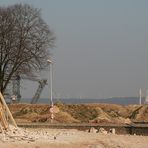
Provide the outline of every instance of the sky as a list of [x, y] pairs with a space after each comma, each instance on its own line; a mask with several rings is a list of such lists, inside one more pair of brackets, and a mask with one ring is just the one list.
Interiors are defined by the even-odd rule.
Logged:
[[[0, 6], [5, 6], [17, 3], [26, 3], [41, 9], [42, 17], [54, 32], [56, 37], [55, 48], [51, 49], [53, 65], [53, 92], [54, 97], [69, 98], [103, 98], [125, 96], [138, 96], [139, 88], [142, 88], [143, 95], [146, 95], [146, 91], [148, 88], [148, 17], [148, 0], [126, 0], [122, 1], [116, 0], [0, 0]], [[35, 82], [23, 82], [21, 93], [24, 98], [33, 96], [34, 93], [38, 84]], [[49, 86], [46, 86], [41, 97], [46, 98], [48, 97], [50, 92]], [[47, 78], [49, 82], [49, 72], [42, 72], [39, 78]]]

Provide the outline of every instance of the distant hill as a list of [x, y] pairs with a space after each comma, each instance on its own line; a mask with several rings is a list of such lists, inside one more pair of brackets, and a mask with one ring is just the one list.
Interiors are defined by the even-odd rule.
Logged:
[[[61, 102], [67, 104], [76, 104], [91, 103], [104, 103], [113, 104], [126, 105], [135, 104], [139, 104], [139, 98], [137, 97], [111, 97], [113, 98], [99, 99], [86, 99], [72, 98], [62, 99], [64, 98], [60, 99], [55, 99], [55, 98], [53, 99], [54, 103], [59, 102]], [[48, 104], [50, 103], [50, 99], [48, 98], [41, 98], [39, 99], [37, 104]], [[30, 103], [31, 99], [23, 99], [22, 98], [21, 103]], [[142, 98], [142, 104], [144, 104], [145, 98]]]
[[[114, 98], [99, 99], [77, 99], [73, 98], [65, 99], [58, 99], [58, 100], [56, 99], [54, 100], [55, 102], [60, 101], [67, 104], [75, 104], [90, 103], [102, 103], [115, 104], [126, 105], [135, 104], [139, 104], [139, 98], [137, 97], [112, 97]], [[142, 104], [144, 104], [145, 98], [142, 98]]]

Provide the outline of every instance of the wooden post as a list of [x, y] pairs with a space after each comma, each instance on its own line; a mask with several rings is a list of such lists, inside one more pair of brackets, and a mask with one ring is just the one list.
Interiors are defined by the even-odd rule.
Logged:
[[0, 99], [2, 103], [6, 109], [6, 111], [8, 114], [8, 115], [10, 118], [14, 126], [17, 128], [17, 125], [8, 107], [3, 96], [1, 92], [0, 93]]
[[5, 140], [5, 135], [2, 125], [0, 123], [0, 127], [3, 137], [4, 142]]
[[0, 102], [0, 119], [1, 123], [5, 130], [8, 128], [8, 124], [3, 110], [2, 104]]

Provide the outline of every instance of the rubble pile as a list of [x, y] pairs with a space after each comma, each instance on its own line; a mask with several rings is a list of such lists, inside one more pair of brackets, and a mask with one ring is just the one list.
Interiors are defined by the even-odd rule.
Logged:
[[33, 132], [26, 130], [28, 129], [18, 128], [13, 127], [15, 126], [9, 125], [9, 128], [6, 130], [1, 131], [0, 136], [0, 140], [3, 141], [7, 141], [11, 142], [10, 141], [12, 142], [17, 140], [18, 141], [24, 141], [33, 142], [41, 138], [45, 139], [49, 139], [49, 137], [48, 133], [44, 131], [40, 132], [39, 131]]
[[108, 131], [101, 127], [102, 128], [97, 129], [93, 127], [91, 127], [88, 131], [88, 132], [93, 133], [107, 134], [115, 134], [116, 133], [115, 128], [112, 128]]
[[0, 141], [5, 142], [27, 142], [27, 143], [40, 141], [41, 140], [50, 141], [50, 142], [54, 141], [58, 139], [59, 140], [64, 137], [67, 138], [70, 136], [70, 137], [75, 135], [77, 138], [76, 134], [77, 136], [77, 130], [70, 132], [66, 130], [61, 130], [61, 132], [57, 132], [56, 130], [51, 132], [47, 131], [49, 130], [43, 129], [33, 129], [17, 128], [13, 127], [15, 126], [9, 125], [9, 128], [6, 130], [0, 131]]

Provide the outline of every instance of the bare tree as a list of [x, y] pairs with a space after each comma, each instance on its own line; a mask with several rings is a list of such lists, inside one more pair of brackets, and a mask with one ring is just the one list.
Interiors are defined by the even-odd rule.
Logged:
[[22, 75], [35, 74], [39, 69], [43, 69], [46, 67], [47, 59], [49, 56], [49, 48], [51, 48], [54, 46], [54, 42], [55, 38], [52, 31], [50, 30], [48, 26], [41, 17], [40, 10], [33, 7], [27, 4], [18, 4], [7, 7], [0, 7], [0, 90], [3, 94], [10, 80], [17, 74], [24, 74]]

